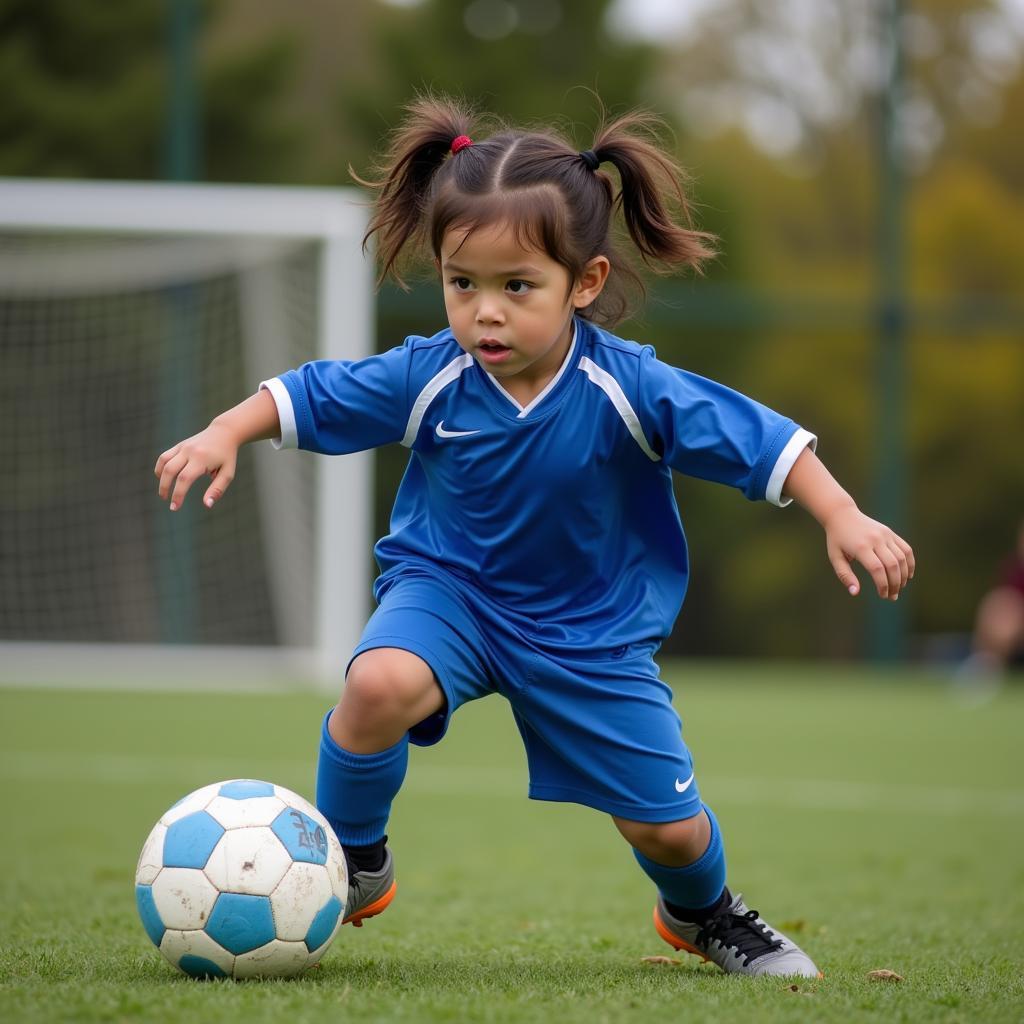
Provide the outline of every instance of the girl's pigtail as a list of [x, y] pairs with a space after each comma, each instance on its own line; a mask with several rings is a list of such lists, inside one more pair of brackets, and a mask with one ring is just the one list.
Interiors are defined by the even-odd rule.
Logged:
[[389, 146], [377, 168], [380, 176], [377, 180], [364, 180], [353, 172], [353, 177], [361, 184], [378, 191], [363, 245], [364, 252], [372, 237], [377, 235], [378, 285], [390, 274], [401, 287], [406, 287], [398, 271], [399, 259], [408, 243], [415, 242], [424, 229], [423, 216], [434, 176], [450, 154], [452, 142], [459, 136], [472, 134], [474, 117], [472, 111], [450, 98], [419, 97], [407, 106], [405, 118], [392, 135]]
[[635, 112], [621, 116], [599, 130], [592, 149], [599, 160], [613, 163], [620, 177], [621, 191], [617, 197], [629, 234], [646, 263], [653, 266], [660, 263], [669, 269], [683, 265], [700, 272], [704, 261], [715, 255], [715, 237], [710, 233], [694, 229], [684, 188], [686, 173], [656, 142], [657, 133], [664, 125], [653, 114]]

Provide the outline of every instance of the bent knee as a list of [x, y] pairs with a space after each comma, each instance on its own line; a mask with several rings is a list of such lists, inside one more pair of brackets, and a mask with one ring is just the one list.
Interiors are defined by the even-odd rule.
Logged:
[[621, 834], [634, 846], [659, 845], [671, 846], [681, 842], [686, 842], [697, 836], [703, 824], [703, 814], [699, 812], [696, 816], [671, 822], [653, 823], [641, 822], [618, 818], [613, 819]]
[[437, 710], [443, 702], [443, 695], [430, 667], [421, 658], [407, 651], [391, 648], [381, 648], [364, 652], [356, 657], [349, 667], [339, 707], [347, 713], [380, 720], [408, 719], [410, 725]]
[[613, 817], [614, 824], [630, 845], [658, 863], [669, 864], [685, 864], [697, 859], [707, 847], [711, 833], [709, 820], [702, 810], [692, 817], [669, 822], [651, 823]]

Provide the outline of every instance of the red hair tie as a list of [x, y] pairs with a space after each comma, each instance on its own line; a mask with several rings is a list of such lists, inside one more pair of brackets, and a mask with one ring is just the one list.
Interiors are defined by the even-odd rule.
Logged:
[[465, 135], [459, 135], [451, 142], [451, 153], [454, 155], [464, 148], [473, 144], [471, 138]]

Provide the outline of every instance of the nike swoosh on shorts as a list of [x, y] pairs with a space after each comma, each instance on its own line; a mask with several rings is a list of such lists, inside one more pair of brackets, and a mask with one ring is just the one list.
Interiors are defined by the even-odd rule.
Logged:
[[691, 772], [691, 774], [685, 782], [679, 782], [678, 777], [675, 781], [675, 788], [677, 792], [682, 793], [688, 789], [694, 780], [694, 773]]

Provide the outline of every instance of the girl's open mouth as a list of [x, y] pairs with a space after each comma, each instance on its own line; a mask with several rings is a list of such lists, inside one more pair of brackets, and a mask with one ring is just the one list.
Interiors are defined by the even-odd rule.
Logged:
[[502, 361], [510, 356], [512, 350], [508, 347], [496, 341], [481, 342], [478, 346], [478, 351], [482, 360], [491, 363], [496, 363]]

